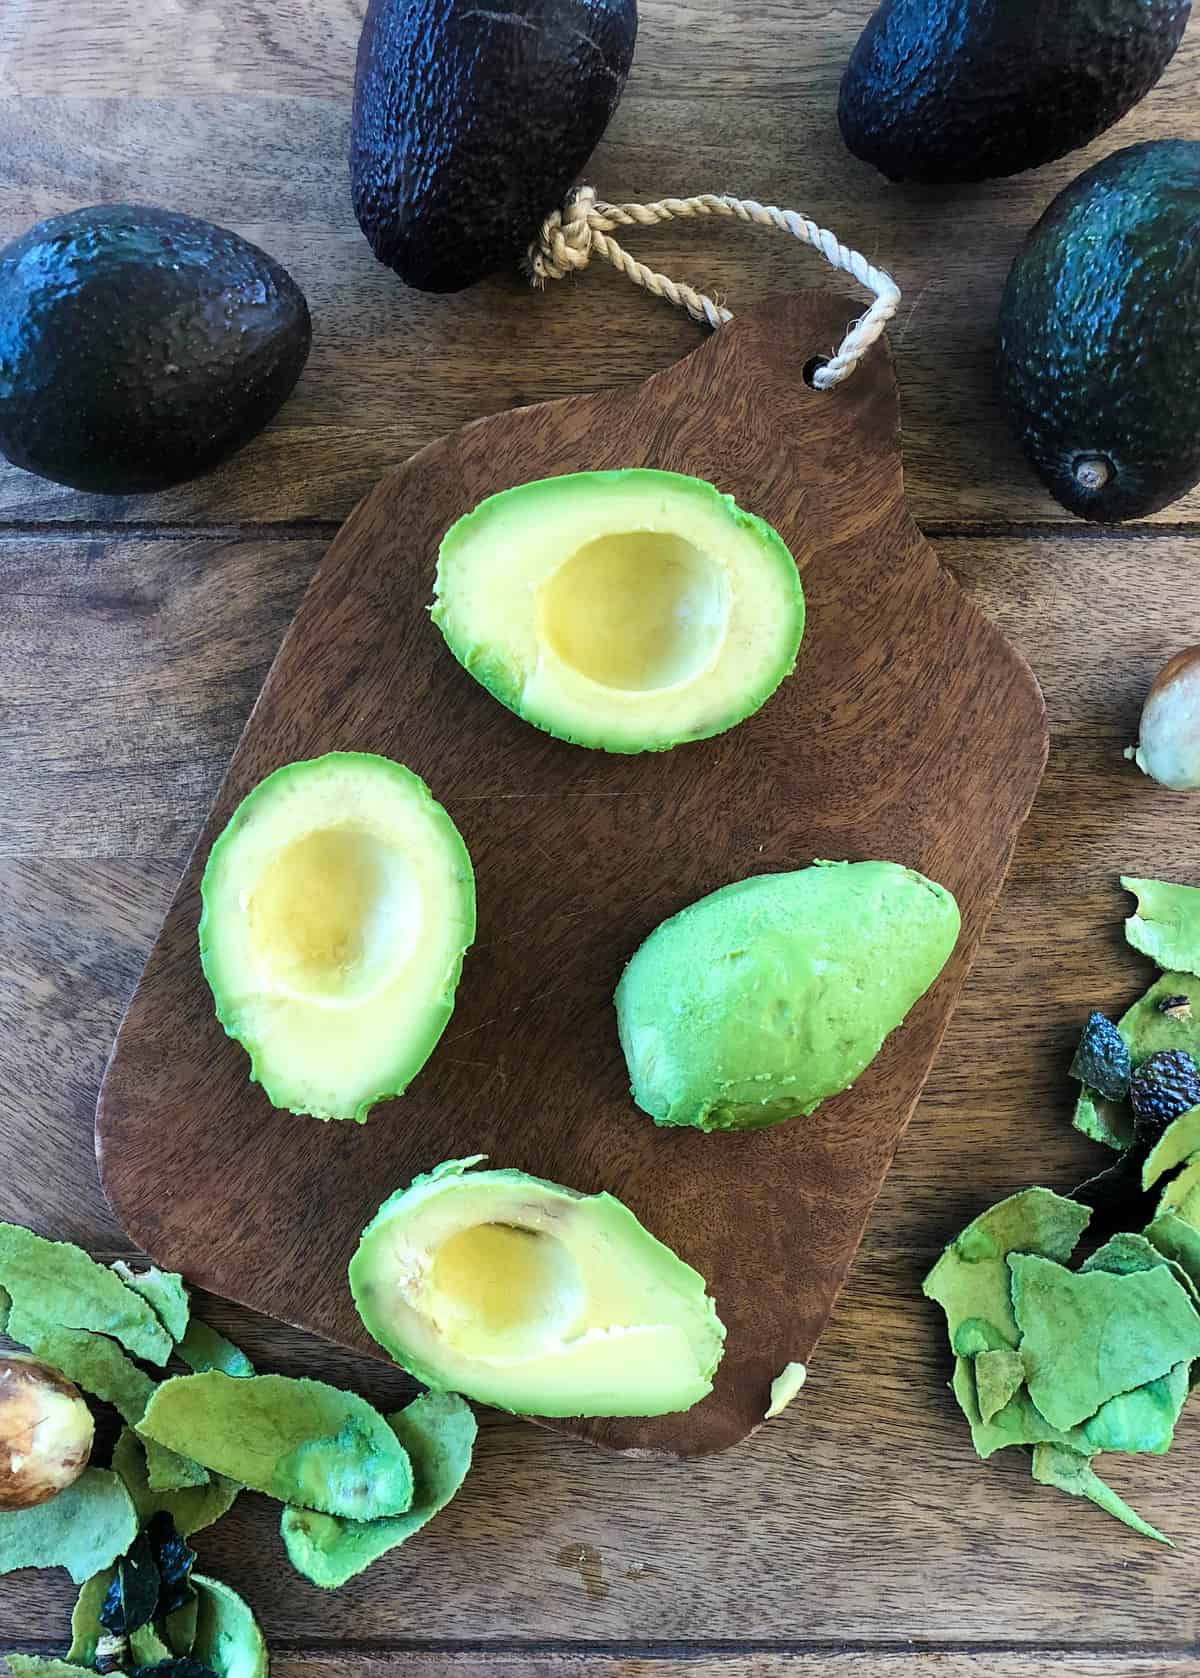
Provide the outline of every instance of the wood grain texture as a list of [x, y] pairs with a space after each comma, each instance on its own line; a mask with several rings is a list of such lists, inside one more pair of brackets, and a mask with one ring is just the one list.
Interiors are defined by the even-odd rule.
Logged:
[[[286, 1647], [272, 1652], [272, 1678], [401, 1678], [814, 1678], [978, 1678], [1179, 1678], [1195, 1672], [1198, 1656], [1189, 1650], [1126, 1654], [1109, 1651], [972, 1651], [957, 1649], [870, 1648], [748, 1653], [656, 1653], [653, 1649], [597, 1654], [574, 1651], [419, 1650], [361, 1653], [341, 1649], [335, 1653]], [[50, 1646], [26, 1645], [28, 1653], [54, 1652]]]
[[[422, 453], [367, 498], [329, 551], [276, 661], [118, 1038], [98, 1109], [97, 1144], [105, 1188], [128, 1232], [158, 1259], [221, 1293], [355, 1347], [372, 1347], [338, 1278], [382, 1195], [445, 1159], [472, 1152], [586, 1190], [607, 1187], [706, 1277], [730, 1334], [713, 1396], [688, 1414], [653, 1420], [563, 1425], [618, 1448], [697, 1455], [735, 1444], [763, 1419], [772, 1379], [792, 1360], [809, 1361], [997, 894], [1045, 756], [1041, 698], [1027, 669], [940, 568], [903, 508], [895, 377], [881, 347], [833, 397], [807, 390], [801, 374], [813, 341], [837, 330], [839, 305], [810, 292], [747, 314], [675, 368], [630, 394], [575, 399], [478, 423]], [[805, 578], [809, 617], [800, 671], [754, 719], [716, 740], [668, 753], [618, 759], [553, 742], [502, 710], [458, 669], [424, 615], [442, 533], [487, 494], [542, 475], [621, 465], [653, 465], [709, 478], [782, 532]], [[415, 1089], [364, 1127], [323, 1126], [274, 1111], [215, 1020], [195, 948], [198, 884], [210, 843], [246, 791], [277, 765], [337, 748], [383, 751], [420, 772], [459, 824], [475, 864], [481, 924], [454, 1018]], [[965, 925], [953, 963], [853, 1091], [801, 1123], [747, 1137], [656, 1131], [631, 1109], [610, 999], [623, 962], [656, 922], [729, 879], [806, 864], [814, 857], [887, 857], [918, 867], [956, 893]], [[162, 1204], [161, 1173], [188, 1186]], [[752, 1216], [756, 1240], [738, 1238]]]
[[[475, 416], [587, 389], [629, 384], [673, 362], [697, 341], [697, 328], [603, 270], [536, 295], [510, 275], [457, 297], [432, 298], [407, 290], [374, 260], [351, 215], [347, 178], [349, 103], [360, 0], [253, 0], [237, 5], [175, 0], [10, 0], [0, 11], [0, 238], [9, 238], [43, 215], [97, 200], [130, 197], [208, 216], [260, 242], [293, 271], [313, 304], [316, 337], [308, 371], [275, 425], [218, 475], [166, 495], [126, 501], [88, 497], [0, 468], [0, 519], [141, 519], [201, 521], [343, 517], [389, 466]], [[894, 272], [906, 296], [893, 336], [906, 398], [905, 461], [912, 509], [920, 521], [1070, 520], [1039, 486], [1009, 437], [992, 389], [991, 344], [1002, 280], [1020, 239], [1062, 185], [1115, 147], [1155, 136], [1200, 136], [1200, 31], [1193, 25], [1158, 88], [1113, 130], [1073, 156], [1022, 176], [959, 190], [894, 187], [845, 151], [834, 119], [838, 81], [872, 1], [642, 0], [639, 46], [626, 95], [588, 173], [611, 199], [722, 189], [801, 209]], [[863, 298], [790, 241], [740, 230], [676, 227], [629, 239], [634, 252], [743, 308], [780, 289], [825, 282], [844, 299], [847, 319], [861, 310]], [[1200, 489], [1157, 517], [1170, 523], [1200, 517]]]

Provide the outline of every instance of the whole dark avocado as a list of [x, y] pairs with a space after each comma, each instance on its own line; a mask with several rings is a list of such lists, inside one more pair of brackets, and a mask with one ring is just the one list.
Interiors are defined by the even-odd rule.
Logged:
[[118, 494], [158, 490], [200, 475], [235, 452], [267, 424], [292, 390], [308, 356], [312, 329], [305, 298], [289, 274], [266, 253], [231, 231], [189, 216], [140, 205], [101, 204], [45, 220], [0, 250], [0, 452], [18, 467], [80, 490]]
[[1154, 86], [1179, 45], [1190, 11], [1190, 0], [884, 0], [870, 19], [854, 49], [841, 84], [838, 118], [848, 149], [892, 179], [932, 183], [977, 181], [1037, 167], [1089, 142], [1133, 107]]
[[632, 61], [637, 29], [636, 0], [520, 0], [492, 9], [469, 0], [370, 0], [359, 45], [352, 125], [351, 172], [355, 214], [377, 257], [411, 286], [438, 293], [460, 290], [521, 258], [549, 212], [556, 209], [602, 135], [620, 97]]
[[1016, 435], [1049, 490], [1070, 512], [1095, 521], [1116, 521], [1142, 516], [1168, 505], [1200, 480], [1200, 141], [1159, 140], [1120, 150], [1082, 174], [1056, 198], [1027, 237], [1009, 272], [1000, 311], [998, 351], [999, 383]]

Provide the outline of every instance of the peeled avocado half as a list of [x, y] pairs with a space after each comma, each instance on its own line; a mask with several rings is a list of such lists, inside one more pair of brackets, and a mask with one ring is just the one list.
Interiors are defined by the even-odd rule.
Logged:
[[416, 774], [383, 756], [338, 752], [285, 766], [271, 774], [244, 799], [213, 846], [202, 881], [201, 958], [222, 1027], [251, 1054], [251, 1074], [275, 1106], [323, 1118], [366, 1119], [374, 1103], [401, 1094], [426, 1061], [450, 1018], [464, 953], [475, 932], [474, 879], [468, 852], [453, 822]]
[[618, 1025], [636, 1103], [662, 1125], [692, 1125], [704, 1131], [758, 1128], [811, 1112], [820, 1102], [852, 1084], [940, 972], [957, 942], [960, 924], [957, 906], [947, 889], [896, 863], [824, 863], [790, 873], [759, 876], [722, 887], [656, 927], [630, 960], [615, 992]]
[[349, 1269], [351, 1291], [366, 1329], [397, 1361], [426, 1385], [519, 1413], [546, 1416], [652, 1416], [686, 1410], [709, 1394], [726, 1334], [701, 1276], [648, 1232], [625, 1206], [607, 1193], [588, 1196], [514, 1170], [471, 1171], [479, 1157], [445, 1163], [389, 1198], [365, 1231]]
[[796, 562], [775, 530], [702, 480], [667, 472], [631, 469], [577, 474], [535, 481], [488, 498], [450, 528], [440, 547], [433, 616], [456, 659], [516, 715], [563, 740], [616, 753], [662, 750], [723, 732], [756, 711], [794, 667], [806, 615]]

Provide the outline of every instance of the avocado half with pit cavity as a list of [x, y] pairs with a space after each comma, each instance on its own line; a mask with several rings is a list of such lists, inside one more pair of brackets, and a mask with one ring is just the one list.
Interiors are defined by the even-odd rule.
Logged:
[[250, 1053], [252, 1080], [261, 1083], [272, 1105], [325, 1119], [366, 1119], [373, 1104], [401, 1094], [424, 1064], [451, 1017], [462, 960], [475, 932], [474, 878], [469, 856], [455, 825], [418, 776], [393, 760], [370, 754], [336, 752], [284, 766], [266, 778], [243, 800], [212, 848], [202, 880], [201, 959], [222, 1027]]
[[483, 1156], [444, 1163], [386, 1201], [363, 1235], [349, 1269], [350, 1287], [364, 1326], [394, 1359], [423, 1383], [518, 1413], [543, 1416], [654, 1416], [688, 1409], [709, 1394], [726, 1335], [701, 1276], [647, 1231], [628, 1208], [608, 1194], [585, 1195], [515, 1170], [471, 1171]]
[[757, 1129], [813, 1112], [820, 1102], [850, 1086], [938, 976], [957, 942], [961, 917], [951, 892], [922, 875], [892, 862], [868, 861], [818, 864], [794, 872], [753, 877], [720, 888], [678, 912], [651, 932], [630, 960], [615, 991], [618, 1026], [636, 1103], [660, 1125], [691, 1125], [703, 1131]]
[[455, 657], [485, 688], [518, 716], [564, 741], [617, 753], [659, 750], [722, 733], [757, 710], [793, 669], [806, 622], [804, 595], [794, 559], [777, 532], [704, 480], [649, 468], [574, 474], [535, 481], [488, 498], [452, 526], [440, 545], [433, 616]]

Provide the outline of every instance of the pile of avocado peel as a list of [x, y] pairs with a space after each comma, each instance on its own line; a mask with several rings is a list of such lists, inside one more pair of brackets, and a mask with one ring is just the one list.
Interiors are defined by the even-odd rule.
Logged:
[[1028, 1451], [1035, 1481], [1091, 1501], [1145, 1537], [1171, 1542], [1130, 1508], [1096, 1471], [1102, 1453], [1163, 1454], [1170, 1448], [1180, 1413], [1200, 1373], [1200, 932], [1200, 888], [1124, 876], [1122, 883], [1137, 899], [1137, 910], [1126, 922], [1127, 941], [1163, 969], [1155, 983], [1115, 1024], [1096, 1011], [1090, 1017], [1070, 1070], [1079, 1087], [1074, 1124], [1118, 1157], [1067, 1197], [1038, 1186], [1025, 1189], [983, 1212], [950, 1244], [924, 1281], [924, 1293], [944, 1309], [954, 1365], [952, 1391], [970, 1426], [972, 1444], [983, 1459], [1008, 1446]]
[[[182, 1278], [154, 1268], [106, 1267], [71, 1244], [51, 1242], [19, 1226], [0, 1223], [0, 1329], [28, 1352], [0, 1356], [0, 1573], [28, 1567], [65, 1569], [79, 1589], [63, 1658], [12, 1653], [6, 1658], [15, 1678], [72, 1678], [75, 1674], [146, 1671], [178, 1678], [266, 1678], [268, 1652], [250, 1607], [229, 1586], [198, 1571], [191, 1538], [226, 1515], [246, 1489], [279, 1502], [282, 1546], [297, 1572], [320, 1588], [335, 1589], [414, 1535], [455, 1496], [471, 1464], [476, 1425], [469, 1406], [455, 1394], [429, 1391], [387, 1418], [359, 1397], [319, 1381], [257, 1374], [246, 1355], [193, 1313]], [[85, 1392], [118, 1416], [119, 1431], [102, 1467]]]

